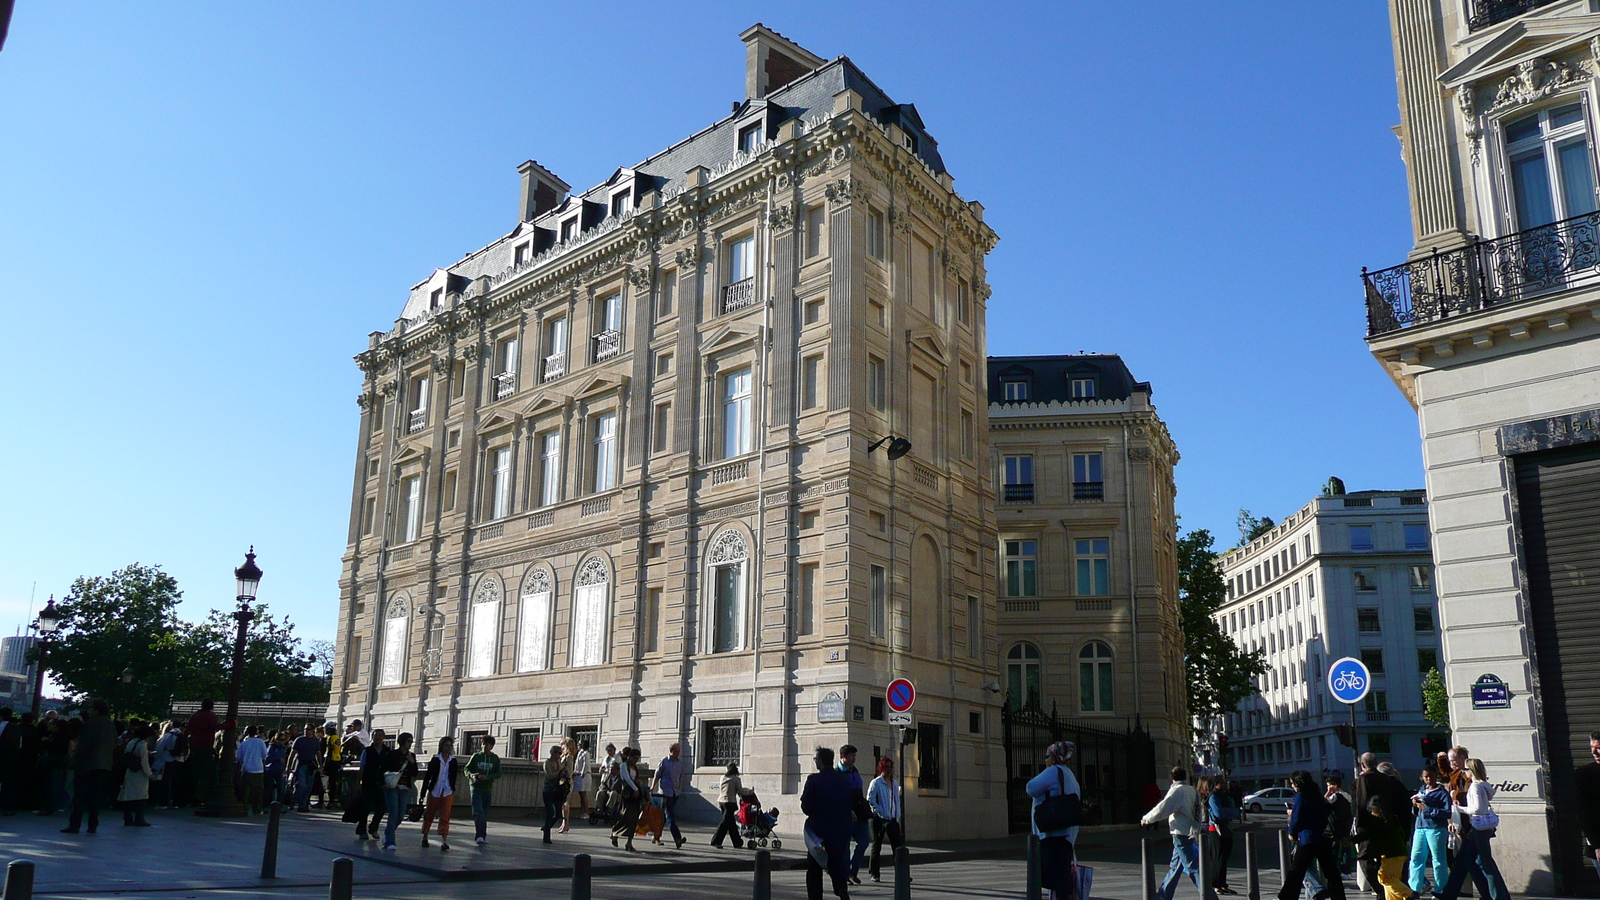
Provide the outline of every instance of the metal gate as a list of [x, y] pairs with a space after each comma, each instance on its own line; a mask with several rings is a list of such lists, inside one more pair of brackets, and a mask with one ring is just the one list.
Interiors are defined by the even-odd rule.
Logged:
[[1588, 762], [1588, 733], [1600, 720], [1600, 619], [1594, 612], [1600, 605], [1600, 443], [1516, 457], [1517, 497], [1529, 585], [1529, 613], [1537, 657], [1538, 693], [1548, 757], [1555, 874], [1564, 893], [1587, 896], [1600, 895], [1600, 886], [1585, 854], [1576, 805], [1575, 767]]
[[1054, 704], [1049, 714], [1036, 707], [1012, 709], [1009, 702], [1002, 711], [1003, 736], [1007, 770], [1008, 823], [1012, 834], [1029, 831], [1032, 802], [1025, 789], [1027, 782], [1043, 768], [1045, 750], [1055, 741], [1069, 740], [1076, 744], [1076, 755], [1070, 766], [1080, 783], [1084, 825], [1134, 823], [1143, 812], [1139, 807], [1141, 790], [1155, 780], [1153, 740], [1137, 721], [1128, 731], [1118, 731], [1082, 720], [1058, 716]]

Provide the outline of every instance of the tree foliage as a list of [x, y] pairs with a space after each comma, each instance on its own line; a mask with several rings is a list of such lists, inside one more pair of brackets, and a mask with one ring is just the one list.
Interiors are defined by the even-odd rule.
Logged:
[[[79, 577], [60, 606], [62, 625], [49, 650], [46, 664], [56, 681], [74, 698], [105, 697], [118, 716], [163, 716], [172, 700], [224, 699], [228, 689], [236, 624], [231, 613], [213, 610], [203, 622], [191, 623], [178, 619], [175, 609], [182, 596], [175, 579], [158, 568], [135, 563], [108, 576]], [[248, 636], [241, 682], [241, 700], [259, 701], [271, 687], [274, 701], [319, 702], [328, 695], [323, 680], [312, 675], [313, 655], [302, 650], [289, 621], [276, 619], [258, 602]]]
[[1197, 529], [1181, 535], [1178, 540], [1178, 558], [1181, 626], [1183, 630], [1189, 713], [1203, 723], [1235, 710], [1240, 701], [1256, 693], [1256, 679], [1266, 671], [1264, 655], [1259, 651], [1246, 652], [1227, 637], [1214, 615], [1226, 601], [1226, 590], [1212, 536], [1207, 529]]
[[1241, 536], [1241, 545], [1248, 544], [1271, 530], [1276, 524], [1272, 518], [1263, 516], [1259, 517], [1253, 516], [1248, 510], [1240, 508], [1236, 520]]
[[1449, 710], [1449, 694], [1439, 669], [1435, 668], [1426, 673], [1422, 686], [1422, 692], [1425, 718], [1436, 726], [1446, 729], [1450, 729]]

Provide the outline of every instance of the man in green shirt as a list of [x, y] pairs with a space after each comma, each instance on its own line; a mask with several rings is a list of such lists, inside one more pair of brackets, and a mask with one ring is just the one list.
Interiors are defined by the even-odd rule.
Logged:
[[476, 845], [486, 845], [487, 812], [491, 805], [492, 783], [501, 776], [501, 760], [493, 751], [495, 737], [486, 735], [482, 739], [482, 749], [472, 755], [466, 767], [471, 791], [471, 803], [476, 832]]

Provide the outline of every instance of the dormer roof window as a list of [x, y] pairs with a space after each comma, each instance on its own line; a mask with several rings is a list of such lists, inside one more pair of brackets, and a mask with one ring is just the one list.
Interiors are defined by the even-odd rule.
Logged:
[[1009, 402], [1021, 402], [1029, 400], [1029, 383], [1027, 379], [1014, 378], [1002, 380], [1004, 401]]
[[614, 217], [618, 217], [627, 213], [631, 206], [631, 191], [625, 190], [616, 193], [612, 195], [610, 203], [610, 215]]
[[578, 228], [578, 218], [575, 216], [562, 222], [560, 228], [560, 239], [562, 243], [570, 240], [576, 236]]
[[738, 151], [748, 153], [754, 151], [761, 143], [762, 122], [755, 122], [740, 128], [738, 132]]

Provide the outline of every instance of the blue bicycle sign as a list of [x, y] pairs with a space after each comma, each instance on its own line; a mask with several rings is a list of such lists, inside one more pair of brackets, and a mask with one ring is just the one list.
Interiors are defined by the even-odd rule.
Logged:
[[1366, 665], [1357, 659], [1346, 657], [1338, 660], [1331, 665], [1328, 675], [1328, 683], [1334, 698], [1340, 702], [1353, 705], [1364, 699], [1371, 687], [1371, 675]]

